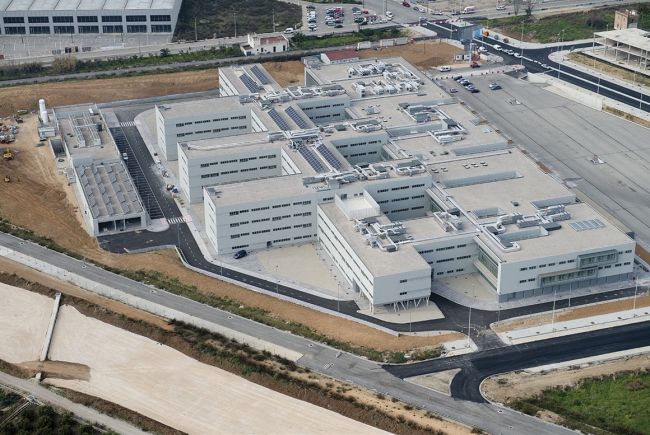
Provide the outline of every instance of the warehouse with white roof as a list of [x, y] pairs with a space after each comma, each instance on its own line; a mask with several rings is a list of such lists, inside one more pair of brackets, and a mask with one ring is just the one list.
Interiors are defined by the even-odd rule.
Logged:
[[1, 35], [45, 35], [68, 34], [122, 34], [145, 33], [173, 33], [178, 17], [182, 0], [0, 0], [0, 13], [2, 21]]

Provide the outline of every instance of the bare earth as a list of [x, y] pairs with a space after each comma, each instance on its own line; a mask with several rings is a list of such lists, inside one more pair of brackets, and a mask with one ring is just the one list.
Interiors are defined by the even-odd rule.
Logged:
[[91, 369], [90, 381], [75, 380], [45, 379], [51, 384], [72, 389], [119, 404], [162, 423], [191, 434], [238, 433], [280, 433], [285, 434], [356, 433], [379, 434], [384, 432], [324, 409], [270, 390], [227, 372], [198, 362], [169, 347], [82, 315], [72, 307], [62, 305], [52, 342], [50, 356], [52, 360], [69, 361], [88, 365]]
[[401, 46], [385, 47], [379, 51], [373, 50], [362, 50], [358, 51], [360, 59], [371, 58], [384, 58], [396, 56], [401, 56], [418, 68], [423, 71], [430, 70], [443, 65], [454, 64], [454, 54], [463, 50], [453, 46], [442, 42], [438, 41], [425, 41]]
[[647, 354], [634, 357], [598, 364], [594, 364], [587, 367], [576, 369], [566, 369], [549, 372], [542, 374], [534, 374], [524, 371], [499, 375], [488, 379], [482, 383], [482, 391], [490, 400], [505, 404], [517, 398], [528, 398], [539, 394], [547, 388], [564, 385], [575, 387], [580, 380], [585, 378], [613, 374], [620, 371], [646, 370], [650, 368], [650, 358]]
[[34, 293], [0, 283], [0, 332], [0, 359], [12, 363], [19, 363], [23, 361], [38, 360], [42, 351], [53, 307], [53, 299]]
[[451, 395], [450, 389], [450, 385], [454, 377], [462, 369], [454, 369], [445, 371], [408, 378], [404, 379], [407, 381], [433, 390], [447, 395]]
[[42, 98], [46, 100], [48, 108], [52, 107], [93, 102], [97, 103], [150, 97], [218, 89], [218, 68], [205, 70], [165, 74], [145, 75], [130, 77], [76, 81], [68, 81], [0, 88], [0, 116], [8, 116], [19, 109], [32, 110], [38, 109], [38, 100]]

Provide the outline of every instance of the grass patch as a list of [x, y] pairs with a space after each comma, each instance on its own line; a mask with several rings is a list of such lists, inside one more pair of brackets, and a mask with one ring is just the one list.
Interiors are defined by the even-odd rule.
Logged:
[[235, 18], [237, 35], [241, 36], [250, 33], [266, 33], [273, 32], [273, 16], [275, 16], [276, 30], [283, 30], [288, 27], [294, 27], [302, 21], [302, 10], [299, 5], [273, 0], [240, 0], [236, 2], [229, 0], [202, 1], [198, 0], [184, 0], [179, 16], [174, 38], [178, 40], [195, 40], [195, 21], [196, 23], [196, 35], [199, 39], [233, 37], [235, 33]]
[[292, 44], [296, 47], [302, 49], [313, 49], [353, 44], [364, 41], [378, 41], [382, 39], [401, 37], [405, 35], [396, 28], [389, 30], [384, 30], [364, 29], [358, 32], [352, 32], [351, 34], [339, 35], [324, 35], [319, 37], [297, 32], [292, 39]]
[[[527, 414], [534, 415], [540, 410], [546, 409], [558, 414], [563, 418], [566, 425], [574, 429], [587, 430], [592, 433], [604, 433], [604, 431], [622, 435], [650, 435], [650, 387], [650, 374], [647, 370], [643, 372], [625, 372], [607, 376], [596, 377], [583, 380], [577, 388], [555, 388], [544, 391], [540, 396], [530, 399], [518, 400], [512, 406]], [[601, 432], [596, 432], [587, 426], [599, 428]]]
[[[531, 42], [549, 43], [561, 41], [564, 31], [564, 41], [568, 41], [593, 38], [593, 32], [605, 31], [608, 23], [613, 29], [615, 11], [621, 7], [613, 6], [592, 9], [574, 13], [556, 15], [537, 18], [534, 11], [532, 18], [527, 18], [525, 14], [492, 20], [489, 20], [489, 27], [517, 40], [521, 39], [522, 23], [524, 23], [524, 41]], [[639, 28], [650, 28], [650, 13], [640, 14]], [[643, 7], [647, 8], [647, 4], [626, 4], [626, 8], [642, 11]], [[488, 25], [486, 20], [476, 21]]]

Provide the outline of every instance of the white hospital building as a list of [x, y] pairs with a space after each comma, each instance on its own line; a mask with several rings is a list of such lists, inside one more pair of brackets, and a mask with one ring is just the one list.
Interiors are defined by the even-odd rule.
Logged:
[[230, 254], [242, 249], [259, 252], [272, 247], [317, 241], [330, 256], [349, 285], [369, 300], [372, 306], [427, 299], [436, 280], [444, 277], [478, 273], [492, 289], [495, 301], [507, 301], [631, 278], [636, 242], [547, 174], [515, 146], [400, 57], [305, 68], [305, 86], [282, 87], [259, 65], [220, 69], [220, 99], [156, 106], [156, 131], [159, 147], [169, 160], [177, 160], [181, 194], [191, 203], [204, 205], [206, 236], [218, 254]]

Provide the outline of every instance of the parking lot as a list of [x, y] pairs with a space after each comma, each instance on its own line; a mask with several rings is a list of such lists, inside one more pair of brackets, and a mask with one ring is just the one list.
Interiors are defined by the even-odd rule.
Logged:
[[[310, 4], [315, 9], [304, 9], [303, 14], [303, 27], [301, 31], [306, 34], [314, 34], [319, 35], [336, 32], [350, 32], [365, 28], [378, 28], [395, 25], [386, 17], [379, 12], [372, 9], [364, 8], [360, 5], [335, 5], [329, 4]], [[338, 18], [336, 18], [337, 12], [333, 11], [333, 17], [339, 22], [334, 22], [332, 26], [325, 23], [329, 17], [327, 13], [329, 9], [335, 9], [338, 8], [344, 13]], [[312, 20], [309, 13], [313, 11], [316, 17]], [[355, 22], [355, 18], [359, 20], [364, 19], [367, 23]], [[355, 15], [353, 9], [358, 7], [359, 13]], [[310, 28], [310, 24], [315, 24], [315, 27]], [[364, 15], [363, 11], [367, 11]]]
[[[532, 85], [504, 74], [481, 75], [478, 71], [463, 71], [461, 75], [475, 74], [468, 78], [480, 92], [472, 94], [452, 80], [440, 81], [446, 89], [455, 87], [458, 91], [455, 95], [483, 117], [530, 153], [532, 158], [539, 161], [552, 170], [555, 177], [562, 180], [568, 187], [576, 187], [635, 232], [637, 237], [650, 242], [650, 173], [647, 169], [650, 165], [650, 141], [641, 139], [648, 134], [647, 129], [633, 123], [587, 107], [545, 90], [542, 85]], [[498, 83], [503, 89], [489, 90], [490, 82]], [[605, 163], [597, 164], [591, 163], [595, 155]]]

